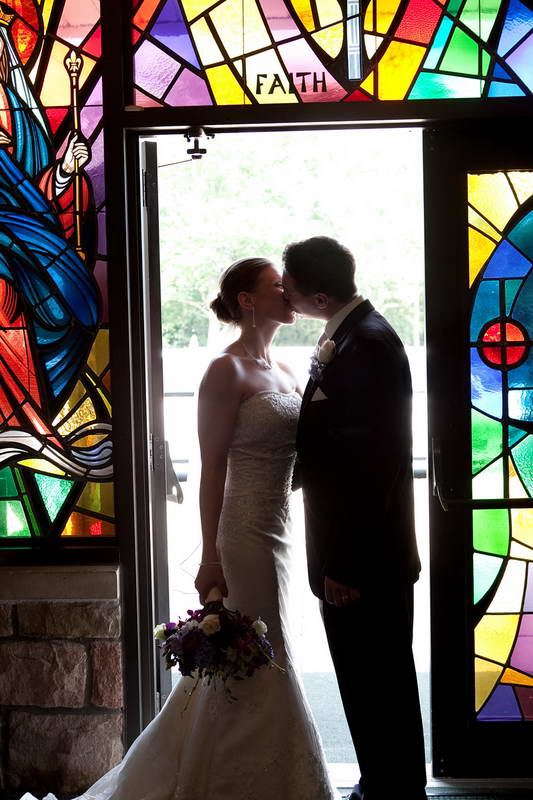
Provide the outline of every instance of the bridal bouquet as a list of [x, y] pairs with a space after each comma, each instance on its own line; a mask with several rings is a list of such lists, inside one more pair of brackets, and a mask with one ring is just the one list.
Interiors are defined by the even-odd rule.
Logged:
[[188, 619], [158, 624], [154, 630], [154, 638], [160, 641], [162, 654], [167, 669], [177, 665], [182, 675], [197, 677], [193, 692], [201, 678], [207, 678], [209, 683], [214, 680], [221, 681], [228, 700], [236, 700], [227, 684], [229, 678], [240, 680], [252, 676], [259, 667], [270, 665], [285, 671], [275, 663], [272, 646], [266, 637], [267, 627], [259, 617], [255, 621], [237, 611], [233, 611], [223, 606], [221, 594], [216, 590], [211, 590], [204, 608], [194, 611], [188, 610]]

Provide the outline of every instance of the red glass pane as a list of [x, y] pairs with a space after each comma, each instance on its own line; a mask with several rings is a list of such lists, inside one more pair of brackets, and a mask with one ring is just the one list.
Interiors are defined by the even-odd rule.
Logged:
[[525, 352], [526, 348], [523, 346], [513, 346], [506, 347], [506, 362], [508, 365], [517, 363], [523, 356]]
[[438, 6], [433, 0], [411, 0], [396, 32], [397, 37], [421, 43], [428, 43], [432, 36], [443, 11], [442, 7]]
[[482, 351], [485, 358], [488, 362], [498, 365], [502, 364], [502, 347], [484, 347]]
[[493, 323], [485, 332], [483, 336], [483, 342], [501, 342], [501, 327], [500, 323]]
[[515, 325], [511, 323], [506, 323], [506, 335], [507, 341], [524, 341], [524, 335], [522, 331]]

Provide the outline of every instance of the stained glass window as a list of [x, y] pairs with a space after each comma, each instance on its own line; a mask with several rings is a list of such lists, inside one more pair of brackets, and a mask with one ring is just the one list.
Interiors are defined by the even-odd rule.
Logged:
[[[533, 172], [511, 171], [468, 175], [470, 280], [472, 296], [471, 334], [472, 494], [477, 499], [525, 499], [533, 497], [533, 268]], [[479, 721], [533, 720], [533, 506], [506, 509], [478, 509], [473, 511], [473, 554], [474, 602], [477, 622], [474, 633], [475, 655], [476, 714]]]
[[140, 106], [193, 106], [435, 99], [513, 97], [531, 96], [533, 89], [533, 11], [519, 0], [370, 0], [364, 4], [356, 0], [133, 0], [132, 35], [134, 50], [135, 103]]
[[98, 0], [3, 0], [0, 9], [0, 546], [11, 546], [18, 537], [53, 537], [114, 535], [110, 425], [111, 419], [103, 151], [100, 6]]

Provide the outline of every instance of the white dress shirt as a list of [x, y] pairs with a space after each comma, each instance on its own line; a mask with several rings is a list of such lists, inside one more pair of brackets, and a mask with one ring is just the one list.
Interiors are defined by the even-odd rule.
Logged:
[[[356, 294], [354, 298], [336, 312], [327, 322], [324, 330], [317, 343], [317, 351], [326, 339], [331, 339], [336, 331], [344, 320], [359, 304], [363, 302], [364, 298], [361, 294]], [[317, 386], [310, 402], [327, 399], [323, 391]]]

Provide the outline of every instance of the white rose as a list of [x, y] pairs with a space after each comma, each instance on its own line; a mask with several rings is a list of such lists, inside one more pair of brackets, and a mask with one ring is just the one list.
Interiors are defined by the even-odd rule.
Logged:
[[334, 356], [336, 351], [336, 346], [334, 341], [330, 339], [326, 339], [321, 345], [318, 351], [317, 357], [319, 362], [323, 364], [327, 364], [330, 363]]
[[166, 624], [162, 623], [157, 625], [154, 629], [153, 633], [154, 639], [159, 640], [166, 640]]
[[219, 616], [215, 614], [206, 615], [199, 625], [199, 629], [207, 636], [212, 635], [217, 632], [221, 629]]
[[262, 621], [260, 617], [252, 623], [252, 627], [258, 636], [263, 636], [267, 633], [268, 629], [266, 624]]
[[198, 627], [199, 625], [198, 621], [193, 619], [194, 620], [189, 620], [183, 627], [184, 630], [189, 631], [194, 629]]

